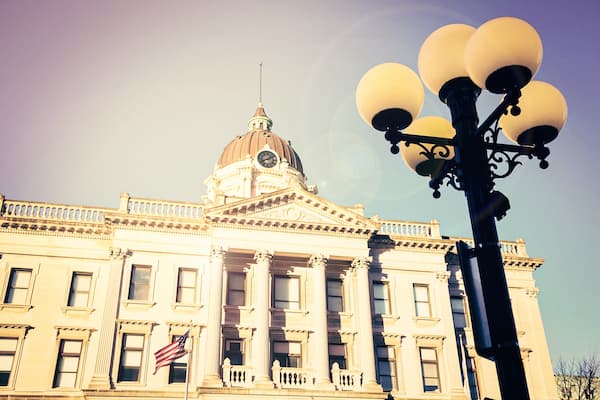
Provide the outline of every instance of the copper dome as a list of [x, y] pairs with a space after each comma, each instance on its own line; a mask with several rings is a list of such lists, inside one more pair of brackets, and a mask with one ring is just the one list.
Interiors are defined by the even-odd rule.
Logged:
[[243, 135], [235, 137], [224, 149], [217, 163], [218, 167], [223, 167], [228, 165], [245, 159], [249, 156], [254, 158], [259, 151], [263, 149], [266, 145], [279, 156], [280, 160], [286, 160], [290, 166], [303, 174], [303, 170], [300, 158], [289, 142], [283, 139], [276, 134], [270, 131], [271, 121], [266, 114], [262, 106], [263, 105], [259, 105], [258, 109], [249, 122], [249, 131]]

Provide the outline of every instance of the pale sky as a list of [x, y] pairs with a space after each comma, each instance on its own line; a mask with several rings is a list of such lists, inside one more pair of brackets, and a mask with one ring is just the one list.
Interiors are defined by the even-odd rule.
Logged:
[[[463, 194], [444, 187], [441, 199], [433, 199], [426, 181], [405, 168], [399, 156], [391, 156], [384, 138], [363, 123], [355, 108], [354, 91], [363, 73], [376, 64], [395, 60], [416, 69], [418, 48], [434, 29], [449, 23], [465, 23], [477, 26], [491, 18], [509, 15], [527, 19], [538, 31], [544, 44], [544, 58], [536, 79], [548, 81], [563, 91], [569, 105], [569, 120], [556, 141], [551, 144], [550, 169], [540, 170], [536, 161], [525, 161], [509, 179], [497, 181], [497, 188], [510, 198], [512, 210], [497, 226], [502, 239], [525, 238], [529, 255], [547, 260], [535, 275], [543, 319], [553, 361], [600, 351], [600, 324], [598, 316], [600, 270], [595, 253], [598, 239], [598, 178], [593, 175], [600, 138], [593, 120], [597, 117], [600, 61], [599, 1], [513, 0], [485, 2], [479, 0], [249, 1], [22, 1], [4, 0], [0, 2], [0, 135], [0, 192], [10, 199], [111, 207], [118, 207], [119, 193], [169, 200], [200, 201], [205, 191], [203, 180], [210, 175], [223, 148], [234, 136], [243, 134], [258, 102], [258, 63], [264, 63], [263, 102], [278, 135], [290, 140], [301, 157], [309, 182], [318, 186], [322, 197], [344, 205], [364, 203], [367, 215], [379, 214], [382, 218], [421, 221], [440, 220], [443, 235], [470, 236], [466, 203]], [[449, 115], [442, 102], [427, 92], [423, 115]], [[479, 111], [482, 121], [500, 99], [483, 95]]]

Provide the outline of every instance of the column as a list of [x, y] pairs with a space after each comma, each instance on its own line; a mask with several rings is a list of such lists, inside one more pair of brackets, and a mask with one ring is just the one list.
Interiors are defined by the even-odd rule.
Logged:
[[363, 391], [382, 391], [381, 387], [376, 381], [374, 348], [373, 337], [371, 307], [370, 286], [368, 274], [369, 264], [369, 259], [366, 257], [360, 257], [353, 260], [352, 264], [357, 280], [357, 316], [359, 329], [358, 330], [358, 347], [360, 350], [360, 364], [363, 371]]
[[255, 386], [262, 388], [273, 388], [273, 383], [269, 376], [270, 368], [269, 316], [270, 310], [269, 272], [272, 258], [272, 252], [267, 250], [258, 250], [254, 257], [256, 262], [253, 266], [254, 271], [253, 275], [254, 281], [254, 308], [256, 328], [252, 340], [252, 364], [255, 374]]
[[111, 365], [111, 361], [114, 350], [116, 322], [118, 315], [118, 304], [120, 297], [120, 290], [124, 261], [128, 252], [126, 249], [114, 248], [109, 248], [109, 254], [110, 260], [106, 293], [104, 297], [104, 307], [102, 314], [101, 326], [99, 330], [99, 339], [94, 372], [90, 382], [88, 388], [99, 390], [108, 390], [114, 387], [114, 382], [112, 382]]
[[208, 316], [206, 331], [205, 363], [204, 364], [204, 376], [202, 384], [203, 387], [222, 387], [223, 383], [220, 376], [221, 325], [223, 304], [222, 300], [224, 260], [225, 250], [219, 247], [211, 248], [210, 257], [209, 289]]
[[313, 328], [314, 332], [311, 339], [310, 343], [312, 351], [310, 352], [311, 362], [315, 372], [315, 381], [317, 388], [334, 390], [334, 387], [329, 378], [328, 339], [327, 308], [326, 297], [326, 277], [325, 268], [327, 261], [326, 257], [320, 254], [311, 256], [309, 264], [312, 268], [312, 272], [313, 300], [310, 312], [312, 315]]

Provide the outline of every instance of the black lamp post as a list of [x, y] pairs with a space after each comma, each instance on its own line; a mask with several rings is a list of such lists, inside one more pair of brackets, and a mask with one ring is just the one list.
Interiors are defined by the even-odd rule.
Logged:
[[[481, 289], [478, 310], [474, 301], [469, 301], [473, 318], [484, 312], [486, 321], [474, 321], [474, 326], [485, 326], [485, 332], [474, 330], [477, 351], [480, 355], [495, 361], [502, 398], [506, 400], [528, 400], [529, 396], [502, 259], [500, 246], [494, 218], [501, 219], [510, 207], [508, 199], [494, 188], [494, 179], [508, 177], [519, 163], [518, 156], [538, 157], [542, 169], [547, 168], [549, 151], [545, 145], [556, 137], [565, 122], [567, 112], [566, 103], [559, 91], [547, 83], [531, 80], [541, 63], [542, 45], [537, 32], [526, 22], [517, 18], [503, 17], [486, 22], [477, 29], [463, 24], [447, 25], [433, 32], [425, 41], [419, 53], [419, 72], [426, 86], [450, 108], [452, 124], [440, 117], [416, 118], [422, 108], [424, 89], [417, 75], [407, 67], [393, 63], [381, 64], [368, 71], [359, 83], [356, 95], [359, 112], [365, 121], [376, 129], [384, 132], [394, 154], [401, 153], [406, 164], [420, 175], [429, 176], [434, 197], [440, 197], [439, 187], [445, 182], [466, 194], [475, 246], [469, 253], [476, 259], [477, 279]], [[481, 88], [505, 96], [500, 104], [480, 126], [476, 105]], [[498, 143], [498, 135], [501, 130], [514, 144]], [[472, 273], [472, 266], [462, 265], [463, 273]]]

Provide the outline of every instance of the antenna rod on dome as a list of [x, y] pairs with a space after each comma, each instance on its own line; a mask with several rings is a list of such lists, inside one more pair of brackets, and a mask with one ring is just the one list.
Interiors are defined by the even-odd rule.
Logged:
[[262, 70], [263, 64], [261, 61], [259, 64], [259, 106], [263, 107], [262, 106]]

